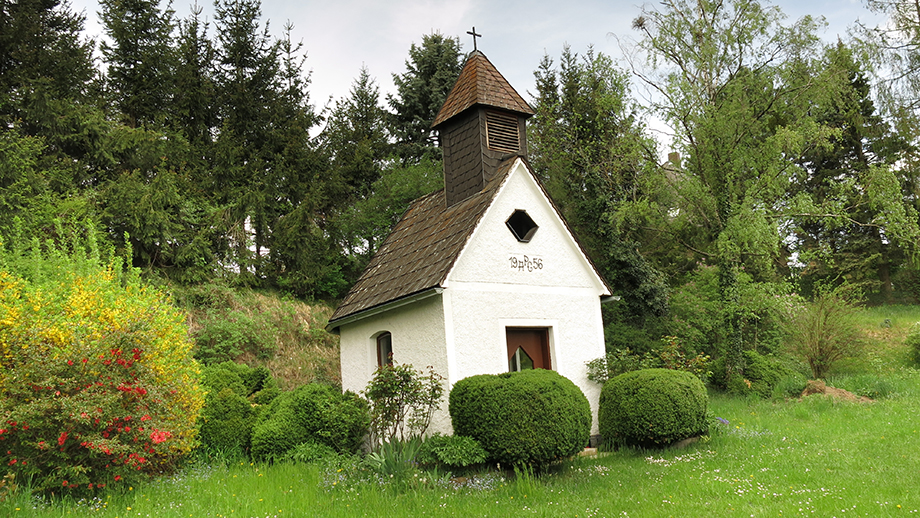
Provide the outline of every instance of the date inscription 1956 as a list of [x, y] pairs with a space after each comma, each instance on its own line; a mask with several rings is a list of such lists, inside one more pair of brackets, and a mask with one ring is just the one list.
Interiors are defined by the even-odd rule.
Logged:
[[522, 255], [511, 255], [509, 258], [510, 266], [512, 270], [531, 272], [537, 271], [543, 269], [543, 261], [541, 257]]

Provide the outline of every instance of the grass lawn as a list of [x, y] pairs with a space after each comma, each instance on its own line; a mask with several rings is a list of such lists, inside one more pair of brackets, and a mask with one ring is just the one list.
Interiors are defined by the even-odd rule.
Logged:
[[[0, 516], [47, 517], [157, 517], [414, 516], [661, 517], [902, 516], [920, 512], [920, 371], [901, 367], [898, 336], [914, 322], [915, 312], [879, 332], [896, 334], [879, 339], [868, 353], [869, 372], [846, 368], [830, 384], [857, 391], [878, 390], [887, 396], [870, 403], [843, 402], [816, 395], [800, 400], [774, 401], [713, 396], [709, 405], [714, 414], [730, 422], [713, 428], [710, 436], [686, 448], [652, 451], [626, 450], [564, 462], [545, 475], [517, 475], [494, 470], [482, 472], [460, 489], [444, 477], [420, 472], [402, 489], [375, 481], [352, 465], [253, 465], [248, 462], [187, 468], [182, 474], [122, 493], [102, 495], [89, 500], [45, 503], [31, 499], [21, 492], [0, 505]], [[885, 321], [883, 315], [869, 315], [866, 322]]]

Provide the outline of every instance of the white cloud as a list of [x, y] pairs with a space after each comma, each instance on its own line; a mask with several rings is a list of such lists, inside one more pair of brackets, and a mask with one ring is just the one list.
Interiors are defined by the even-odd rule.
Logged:
[[[629, 25], [641, 10], [634, 0], [456, 0], [397, 0], [388, 2], [373, 0], [314, 0], [292, 1], [264, 0], [262, 22], [270, 21], [271, 32], [279, 36], [287, 20], [293, 23], [292, 39], [303, 42], [308, 56], [305, 67], [312, 72], [311, 100], [320, 107], [331, 96], [337, 99], [346, 95], [362, 66], [366, 66], [385, 94], [393, 90], [391, 75], [404, 72], [410, 44], [421, 42], [421, 36], [436, 31], [449, 36], [459, 36], [465, 52], [472, 50], [472, 42], [466, 32], [474, 26], [481, 36], [479, 47], [517, 90], [528, 100], [534, 89], [533, 74], [545, 52], [557, 60], [564, 45], [569, 44], [574, 52], [583, 53], [591, 43], [596, 50], [619, 60], [620, 50], [610, 33], [620, 36], [633, 35]], [[824, 37], [830, 41], [846, 34], [846, 27], [858, 18], [869, 19], [872, 15], [855, 0], [784, 0], [777, 3], [793, 21], [806, 14], [826, 15], [830, 26]], [[95, 37], [103, 33], [96, 14], [99, 9], [97, 0], [72, 0], [73, 10], [87, 12], [87, 33]], [[193, 0], [174, 0], [173, 7], [179, 18], [188, 17]], [[213, 23], [213, 6], [206, 0], [200, 0], [205, 16]]]

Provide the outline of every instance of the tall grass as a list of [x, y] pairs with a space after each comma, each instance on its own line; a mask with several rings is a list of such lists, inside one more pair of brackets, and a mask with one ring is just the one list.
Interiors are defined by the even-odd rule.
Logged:
[[[263, 293], [245, 289], [232, 289], [216, 283], [188, 288], [176, 288], [176, 299], [187, 312], [190, 335], [196, 341], [196, 357], [213, 362], [231, 360], [252, 365], [266, 365], [283, 390], [291, 390], [306, 383], [317, 382], [340, 385], [338, 337], [324, 330], [334, 308], [322, 303], [309, 304], [272, 293]], [[226, 347], [229, 342], [235, 345], [228, 350], [209, 350], [219, 346]]]

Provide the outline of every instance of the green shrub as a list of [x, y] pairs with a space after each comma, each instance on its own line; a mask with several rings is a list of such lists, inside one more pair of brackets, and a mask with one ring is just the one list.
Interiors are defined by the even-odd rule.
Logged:
[[601, 384], [618, 375], [627, 372], [655, 368], [663, 368], [686, 371], [695, 375], [705, 383], [710, 378], [710, 357], [699, 353], [693, 357], [687, 357], [681, 344], [680, 339], [674, 336], [665, 336], [659, 341], [660, 345], [654, 354], [647, 352], [640, 356], [629, 349], [619, 349], [600, 358], [587, 362], [588, 379]]
[[253, 404], [260, 406], [264, 406], [268, 405], [277, 397], [282, 393], [281, 389], [276, 386], [276, 382], [273, 381], [273, 385], [264, 388], [248, 397]]
[[861, 352], [865, 344], [863, 333], [859, 324], [858, 309], [846, 299], [833, 293], [818, 295], [814, 301], [803, 306], [794, 312], [789, 328], [790, 335], [789, 339], [790, 351], [808, 364], [814, 379], [823, 379], [836, 363], [844, 359], [854, 357]]
[[338, 452], [357, 452], [367, 433], [370, 421], [366, 402], [352, 392], [340, 393], [326, 385], [308, 384], [289, 392], [285, 392], [273, 400], [269, 406], [261, 415], [252, 433], [252, 453], [254, 458], [264, 460], [281, 459], [298, 445], [312, 440], [324, 444]]
[[253, 316], [243, 311], [230, 309], [207, 309], [201, 328], [194, 333], [195, 349], [194, 357], [206, 365], [235, 360], [246, 352], [260, 358], [269, 359], [277, 348], [272, 326], [267, 316]]
[[704, 384], [712, 374], [709, 370], [710, 360], [710, 356], [699, 353], [692, 357], [686, 356], [679, 337], [673, 336], [665, 336], [662, 340], [664, 343], [658, 354], [663, 368], [688, 372], [698, 377]]
[[234, 362], [228, 362], [204, 367], [201, 371], [202, 377], [202, 385], [210, 392], [219, 392], [226, 388], [243, 397], [248, 396], [248, 391], [236, 369], [227, 369], [228, 365], [235, 365]]
[[363, 393], [371, 405], [371, 440], [375, 445], [397, 440], [402, 441], [423, 436], [429, 425], [434, 411], [438, 409], [443, 395], [443, 378], [430, 367], [428, 374], [415, 370], [411, 364], [394, 364], [379, 367]]
[[609, 380], [602, 389], [599, 404], [599, 428], [604, 440], [615, 445], [638, 446], [642, 447], [661, 446], [705, 433], [708, 427], [707, 418], [708, 395], [702, 382], [690, 373], [666, 369], [649, 369], [626, 373]]
[[[297, 445], [309, 441], [314, 440], [302, 425], [298, 424], [291, 413], [284, 415], [272, 415], [271, 419], [261, 421], [254, 427], [251, 440], [251, 454], [254, 459], [271, 461], [284, 459]], [[276, 399], [278, 401], [282, 400], [283, 396]]]
[[268, 405], [281, 391], [265, 366], [252, 367], [228, 361], [205, 367], [202, 371], [203, 384], [208, 392], [199, 420], [199, 437], [203, 448], [209, 453], [230, 456], [244, 455], [249, 449], [252, 431], [259, 413], [259, 405]]
[[773, 396], [775, 389], [782, 379], [796, 379], [801, 378], [801, 388], [804, 389], [805, 381], [803, 374], [796, 377], [797, 373], [778, 358], [771, 355], [761, 355], [755, 351], [744, 351], [745, 360], [744, 377], [750, 382], [752, 391], [763, 398], [769, 398]]
[[448, 436], [436, 434], [424, 440], [419, 450], [417, 459], [420, 464], [444, 466], [448, 468], [463, 468], [484, 463], [487, 458], [487, 453], [475, 439], [458, 435]]
[[[764, 398], [774, 397], [777, 387], [781, 381], [786, 380], [782, 394], [801, 381], [800, 393], [805, 387], [805, 377], [790, 365], [789, 361], [773, 355], [763, 355], [755, 351], [744, 351], [744, 374], [735, 374], [730, 378], [726, 375], [725, 366], [725, 358], [720, 358], [712, 363], [713, 374], [711, 379], [712, 385], [731, 394], [742, 396], [754, 395]], [[791, 397], [791, 393], [782, 397]]]
[[247, 392], [247, 397], [249, 397], [265, 388], [272, 386], [273, 379], [269, 370], [263, 365], [252, 367], [242, 364], [236, 364], [239, 373], [244, 386]]
[[[789, 357], [783, 357], [770, 354], [764, 355], [752, 350], [744, 351], [743, 356], [745, 364], [743, 374], [734, 374], [731, 378], [727, 376], [724, 357], [711, 362], [712, 374], [710, 381], [714, 387], [739, 396], [755, 396], [764, 398], [797, 396], [805, 387], [806, 377], [799, 372], [803, 366], [798, 365], [796, 361]], [[798, 392], [793, 394], [794, 388], [798, 386]]]
[[262, 366], [251, 367], [245, 364], [229, 361], [210, 365], [202, 369], [202, 376], [203, 384], [211, 391], [219, 392], [225, 388], [230, 388], [236, 393], [247, 398], [264, 389], [272, 389], [277, 388], [277, 384], [266, 367]]
[[218, 392], [209, 392], [205, 399], [205, 404], [199, 417], [199, 436], [201, 443], [201, 447], [210, 453], [232, 456], [243, 454], [249, 447], [249, 442], [256, 416], [254, 409], [248, 400], [227, 386]]
[[920, 322], [916, 322], [911, 328], [904, 342], [909, 352], [910, 357], [915, 367], [920, 367]]
[[454, 386], [449, 397], [449, 410], [455, 434], [470, 437], [478, 441], [488, 454], [490, 460], [509, 465], [527, 464], [539, 466], [560, 458], [574, 455], [587, 445], [591, 423], [591, 411], [586, 397], [575, 384], [554, 371], [538, 369], [497, 375], [477, 375], [460, 380]]

